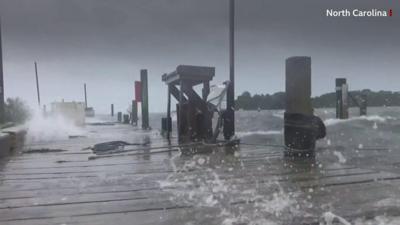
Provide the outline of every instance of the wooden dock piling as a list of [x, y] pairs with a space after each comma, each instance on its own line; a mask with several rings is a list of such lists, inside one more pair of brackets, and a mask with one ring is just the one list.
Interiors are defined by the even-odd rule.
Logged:
[[317, 117], [313, 115], [313, 110], [311, 102], [311, 58], [302, 56], [300, 57], [291, 57], [286, 60], [286, 110], [284, 116], [284, 129], [285, 153], [286, 156], [314, 156], [315, 140], [325, 136], [325, 128], [322, 121]]
[[347, 119], [348, 117], [348, 87], [346, 82], [346, 78], [336, 78], [335, 85], [336, 83], [336, 118], [341, 119]]
[[122, 112], [118, 112], [117, 115], [117, 119], [120, 124], [122, 121]]
[[149, 119], [148, 96], [148, 80], [147, 71], [146, 69], [142, 69], [140, 72], [141, 78], [141, 96], [142, 100], [141, 104], [142, 110], [142, 129], [149, 129]]
[[137, 126], [138, 120], [138, 109], [137, 102], [136, 100], [132, 100], [131, 119], [131, 124]]
[[364, 116], [367, 115], [367, 104], [368, 106], [367, 95], [365, 94], [361, 94], [360, 99], [360, 116]]
[[124, 114], [123, 117], [123, 123], [125, 124], [129, 124], [130, 123], [130, 119], [128, 114]]
[[86, 83], [84, 83], [84, 91], [85, 105], [85, 109], [89, 108], [88, 107], [87, 100], [87, 94]]

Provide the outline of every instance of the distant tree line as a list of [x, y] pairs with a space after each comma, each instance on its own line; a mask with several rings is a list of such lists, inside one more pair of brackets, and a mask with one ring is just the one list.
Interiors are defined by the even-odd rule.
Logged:
[[[249, 110], [266, 109], [285, 109], [285, 92], [278, 92], [271, 95], [267, 94], [259, 94], [251, 95], [249, 91], [244, 91], [241, 95], [237, 97], [236, 101], [235, 101], [237, 109]], [[382, 91], [375, 92], [368, 89], [366, 89], [359, 91], [353, 91], [349, 92], [350, 97], [349, 100], [350, 107], [358, 106], [355, 101], [359, 100], [361, 95], [366, 95], [367, 97], [368, 106], [400, 106], [400, 92]], [[313, 107], [318, 108], [325, 108], [336, 107], [336, 93], [334, 92], [323, 94], [323, 95], [312, 98]]]
[[25, 122], [30, 116], [30, 112], [29, 108], [25, 103], [24, 101], [19, 98], [8, 98], [5, 103], [5, 109], [4, 116], [5, 122], [10, 122], [18, 124], [21, 123]]

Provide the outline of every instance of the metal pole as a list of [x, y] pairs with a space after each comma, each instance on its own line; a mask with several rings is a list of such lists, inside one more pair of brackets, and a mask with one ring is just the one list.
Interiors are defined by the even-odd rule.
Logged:
[[38, 75], [37, 62], [33, 63], [35, 64], [35, 70], [36, 80], [37, 94], [39, 109], [40, 107], [40, 93], [39, 82]]
[[234, 29], [235, 23], [234, 25], [235, 13], [235, 0], [230, 0], [229, 3], [229, 64], [230, 62], [229, 73], [230, 83], [227, 92], [227, 109], [226, 113], [224, 117], [224, 139], [229, 140], [235, 133], [235, 114], [234, 89], [235, 85], [234, 80], [234, 68], [235, 70], [234, 63]]
[[87, 109], [87, 96], [86, 83], [84, 83], [84, 90], [85, 104], [85, 109]]
[[1, 17], [0, 19], [0, 123], [4, 122], [5, 118], [4, 117], [4, 88], [3, 71], [3, 66], [2, 49], [2, 42], [1, 25]]
[[170, 121], [171, 123], [171, 98], [170, 85], [172, 84], [169, 84], [168, 87], [168, 95], [167, 112], [167, 139], [170, 140], [170, 129], [169, 129], [171, 126]]

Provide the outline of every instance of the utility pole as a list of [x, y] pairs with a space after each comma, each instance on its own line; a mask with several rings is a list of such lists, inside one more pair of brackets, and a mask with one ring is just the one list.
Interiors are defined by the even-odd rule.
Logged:
[[37, 92], [38, 104], [39, 108], [41, 108], [40, 97], [39, 81], [38, 77], [37, 62], [34, 62], [35, 67], [36, 83]]
[[3, 66], [2, 49], [2, 41], [1, 24], [1, 17], [0, 19], [0, 123], [1, 123], [5, 122], [4, 113], [4, 88], [3, 71]]
[[229, 86], [227, 92], [227, 109], [224, 118], [224, 139], [229, 140], [235, 133], [235, 95], [234, 88], [235, 84], [234, 79], [234, 68], [235, 70], [234, 63], [234, 29], [235, 25], [234, 21], [235, 17], [235, 0], [229, 0], [229, 65], [230, 63], [229, 70], [229, 75], [230, 81]]

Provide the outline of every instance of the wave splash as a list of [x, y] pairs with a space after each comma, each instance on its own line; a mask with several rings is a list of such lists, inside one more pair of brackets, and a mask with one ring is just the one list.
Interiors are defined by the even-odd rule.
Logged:
[[45, 116], [40, 110], [37, 110], [32, 113], [31, 119], [25, 123], [27, 129], [26, 142], [27, 144], [41, 142], [48, 142], [56, 140], [66, 140], [72, 135], [84, 135], [84, 130], [65, 118], [60, 115], [49, 115]]
[[324, 120], [324, 124], [327, 126], [331, 126], [344, 123], [348, 123], [354, 121], [368, 121], [373, 122], [384, 123], [388, 121], [389, 120], [394, 120], [396, 119], [390, 116], [386, 116], [372, 115], [370, 116], [364, 116], [356, 117], [352, 117], [348, 119], [343, 119], [331, 118]]
[[[239, 224], [280, 224], [282, 217], [291, 216], [298, 213], [296, 199], [295, 201], [296, 193], [286, 193], [282, 188], [279, 183], [273, 180], [262, 182], [258, 182], [257, 178], [250, 175], [244, 177], [236, 175], [239, 173], [246, 173], [243, 164], [238, 163], [237, 165], [217, 167], [210, 166], [215, 156], [195, 156], [191, 159], [187, 160], [180, 165], [175, 162], [181, 160], [177, 158], [171, 159], [171, 164], [175, 172], [165, 180], [159, 183], [162, 189], [172, 194], [171, 201], [179, 204], [199, 208], [210, 213], [204, 218], [213, 218], [211, 224], [218, 224], [228, 225]], [[206, 224], [211, 221], [203, 221], [199, 224]], [[242, 185], [247, 183], [250, 185]]]

